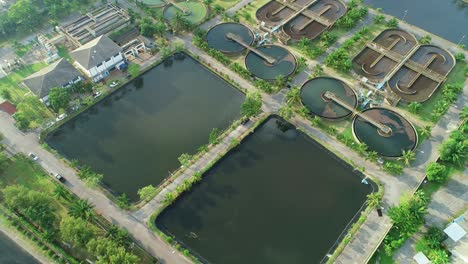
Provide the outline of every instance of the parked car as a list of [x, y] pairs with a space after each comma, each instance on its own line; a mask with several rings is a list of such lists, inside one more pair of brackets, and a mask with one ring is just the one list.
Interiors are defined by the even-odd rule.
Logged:
[[241, 123], [243, 125], [245, 125], [251, 120], [247, 117], [243, 119], [242, 118]]
[[65, 178], [59, 174], [57, 173], [55, 173], [54, 176], [57, 180], [63, 183], [66, 182]]
[[39, 159], [36, 155], [31, 152], [27, 155], [34, 161], [37, 161]]
[[102, 93], [98, 91], [98, 92], [93, 93], [93, 97], [96, 98], [100, 96], [101, 94]]
[[57, 122], [62, 120], [68, 115], [64, 114], [60, 114], [62, 115], [59, 115], [56, 119]]
[[111, 88], [112, 88], [116, 87], [119, 83], [119, 81], [114, 81], [108, 86]]

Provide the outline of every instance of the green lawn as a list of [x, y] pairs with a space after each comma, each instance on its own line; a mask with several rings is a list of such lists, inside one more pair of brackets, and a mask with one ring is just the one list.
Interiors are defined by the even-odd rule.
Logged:
[[[190, 14], [184, 16], [189, 22], [195, 25], [197, 25], [203, 21], [207, 15], [208, 10], [206, 6], [202, 3], [193, 1], [188, 1], [190, 2], [178, 2], [177, 5], [183, 8], [190, 10]], [[169, 21], [170, 21], [175, 17], [176, 13], [181, 11], [179, 9], [172, 5], [166, 9], [164, 13], [164, 17]]]
[[[40, 166], [27, 157], [22, 155], [17, 155], [7, 162], [6, 167], [2, 170], [0, 170], [0, 190], [11, 185], [21, 185], [30, 189], [46, 193], [52, 195], [55, 188], [56, 183], [44, 172]], [[67, 213], [66, 207], [60, 202], [56, 201], [55, 203], [59, 209], [58, 214], [64, 217]]]
[[215, 0], [212, 5], [214, 6], [216, 4], [220, 5], [222, 7], [226, 10], [230, 8], [240, 1], [241, 0]]
[[30, 119], [29, 128], [37, 128], [44, 120], [53, 116], [49, 109], [42, 104], [35, 95], [31, 94], [29, 90], [19, 85], [24, 78], [48, 65], [44, 63], [37, 63], [35, 64], [29, 65], [22, 67], [14, 72], [5, 77], [0, 79], [0, 96], [4, 94], [4, 90], [8, 91], [10, 98], [4, 98], [9, 100], [17, 106], [18, 112], [22, 113]]
[[[422, 103], [422, 109], [418, 114], [421, 119], [426, 121], [430, 121], [431, 116], [437, 102], [440, 101], [443, 96], [442, 91], [443, 83], [426, 102]], [[459, 61], [448, 76], [445, 83], [464, 83], [466, 78], [464, 74], [464, 68], [466, 67], [467, 63], [463, 61]]]

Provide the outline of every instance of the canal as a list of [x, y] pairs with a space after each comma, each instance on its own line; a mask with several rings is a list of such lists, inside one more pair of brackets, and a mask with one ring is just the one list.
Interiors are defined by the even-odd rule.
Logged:
[[80, 163], [89, 165], [94, 171], [104, 174], [104, 183], [117, 194], [126, 193], [133, 201], [138, 199], [137, 190], [149, 184], [157, 185], [179, 167], [178, 157], [183, 153], [195, 153], [200, 146], [208, 143], [209, 134], [213, 128], [225, 129], [240, 116], [240, 106], [244, 99], [244, 95], [232, 86], [187, 55], [183, 53], [166, 60], [80, 115], [62, 126], [47, 138], [47, 143], [70, 160], [77, 159]]
[[434, 34], [446, 39], [457, 44], [463, 38], [460, 44], [468, 45], [468, 4], [460, 0], [400, 0], [364, 0], [365, 3], [376, 8], [381, 7], [383, 12], [404, 20]]
[[18, 245], [1, 231], [0, 232], [0, 264], [35, 264], [40, 263], [26, 251]]
[[267, 121], [205, 174], [203, 180], [190, 191], [182, 195], [158, 216], [156, 224], [162, 231], [172, 235], [208, 262], [223, 264], [254, 263], [258, 264], [309, 263], [317, 263], [321, 261], [353, 217], [359, 210], [374, 187], [362, 184], [359, 176], [346, 164], [309, 137], [278, 117], [270, 117]]

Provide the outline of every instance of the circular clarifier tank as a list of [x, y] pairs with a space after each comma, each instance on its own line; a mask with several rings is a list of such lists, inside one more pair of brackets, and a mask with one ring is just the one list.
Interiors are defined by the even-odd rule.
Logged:
[[411, 123], [400, 115], [393, 111], [383, 108], [370, 108], [361, 112], [380, 124], [388, 127], [391, 129], [391, 133], [385, 135], [373, 125], [366, 121], [361, 117], [357, 116], [354, 118], [352, 126], [355, 137], [361, 142], [366, 144], [370, 150], [375, 151], [383, 156], [392, 157], [397, 157], [401, 156], [403, 151], [414, 150], [417, 145], [418, 137], [415, 129]]
[[309, 80], [301, 86], [301, 100], [303, 105], [311, 112], [315, 115], [329, 119], [339, 119], [350, 115], [351, 111], [332, 101], [325, 98], [324, 95], [326, 91], [332, 92], [338, 98], [354, 108], [357, 108], [357, 97], [354, 91], [342, 81], [338, 79], [327, 77], [320, 77]]
[[251, 45], [254, 41], [254, 35], [252, 31], [246, 26], [238, 23], [229, 23], [222, 23], [214, 26], [207, 32], [206, 39], [209, 47], [220, 51], [226, 53], [237, 53], [242, 51], [246, 49], [245, 47], [238, 43], [232, 40], [228, 39], [227, 34], [231, 33], [236, 35], [243, 40], [246, 44]]
[[[177, 15], [177, 13], [181, 13], [185, 19], [189, 21], [191, 24], [196, 25], [200, 24], [204, 19], [208, 13], [208, 9], [203, 3], [196, 1], [183, 1], [177, 2], [176, 0], [176, 6], [173, 4], [169, 4], [164, 8], [163, 15], [168, 22], [172, 22]], [[186, 11], [186, 13], [183, 12]]]
[[255, 48], [263, 54], [274, 60], [272, 64], [264, 58], [250, 50], [245, 59], [245, 64], [248, 70], [254, 75], [259, 78], [266, 80], [272, 81], [279, 76], [287, 77], [291, 75], [295, 71], [297, 63], [295, 57], [286, 49], [282, 47], [274, 45], [265, 45]]

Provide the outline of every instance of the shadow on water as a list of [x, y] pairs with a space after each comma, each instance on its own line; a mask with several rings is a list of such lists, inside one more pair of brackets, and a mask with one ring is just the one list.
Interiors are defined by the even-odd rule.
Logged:
[[180, 197], [160, 214], [156, 220], [157, 227], [173, 236], [191, 250], [210, 262], [227, 264], [242, 263], [246, 260], [250, 263], [319, 263], [363, 204], [368, 193], [372, 192], [374, 187], [361, 184], [360, 177], [350, 166], [342, 161], [313, 140], [279, 117], [274, 116], [269, 118], [232, 151], [226, 155], [204, 174], [202, 181]]

